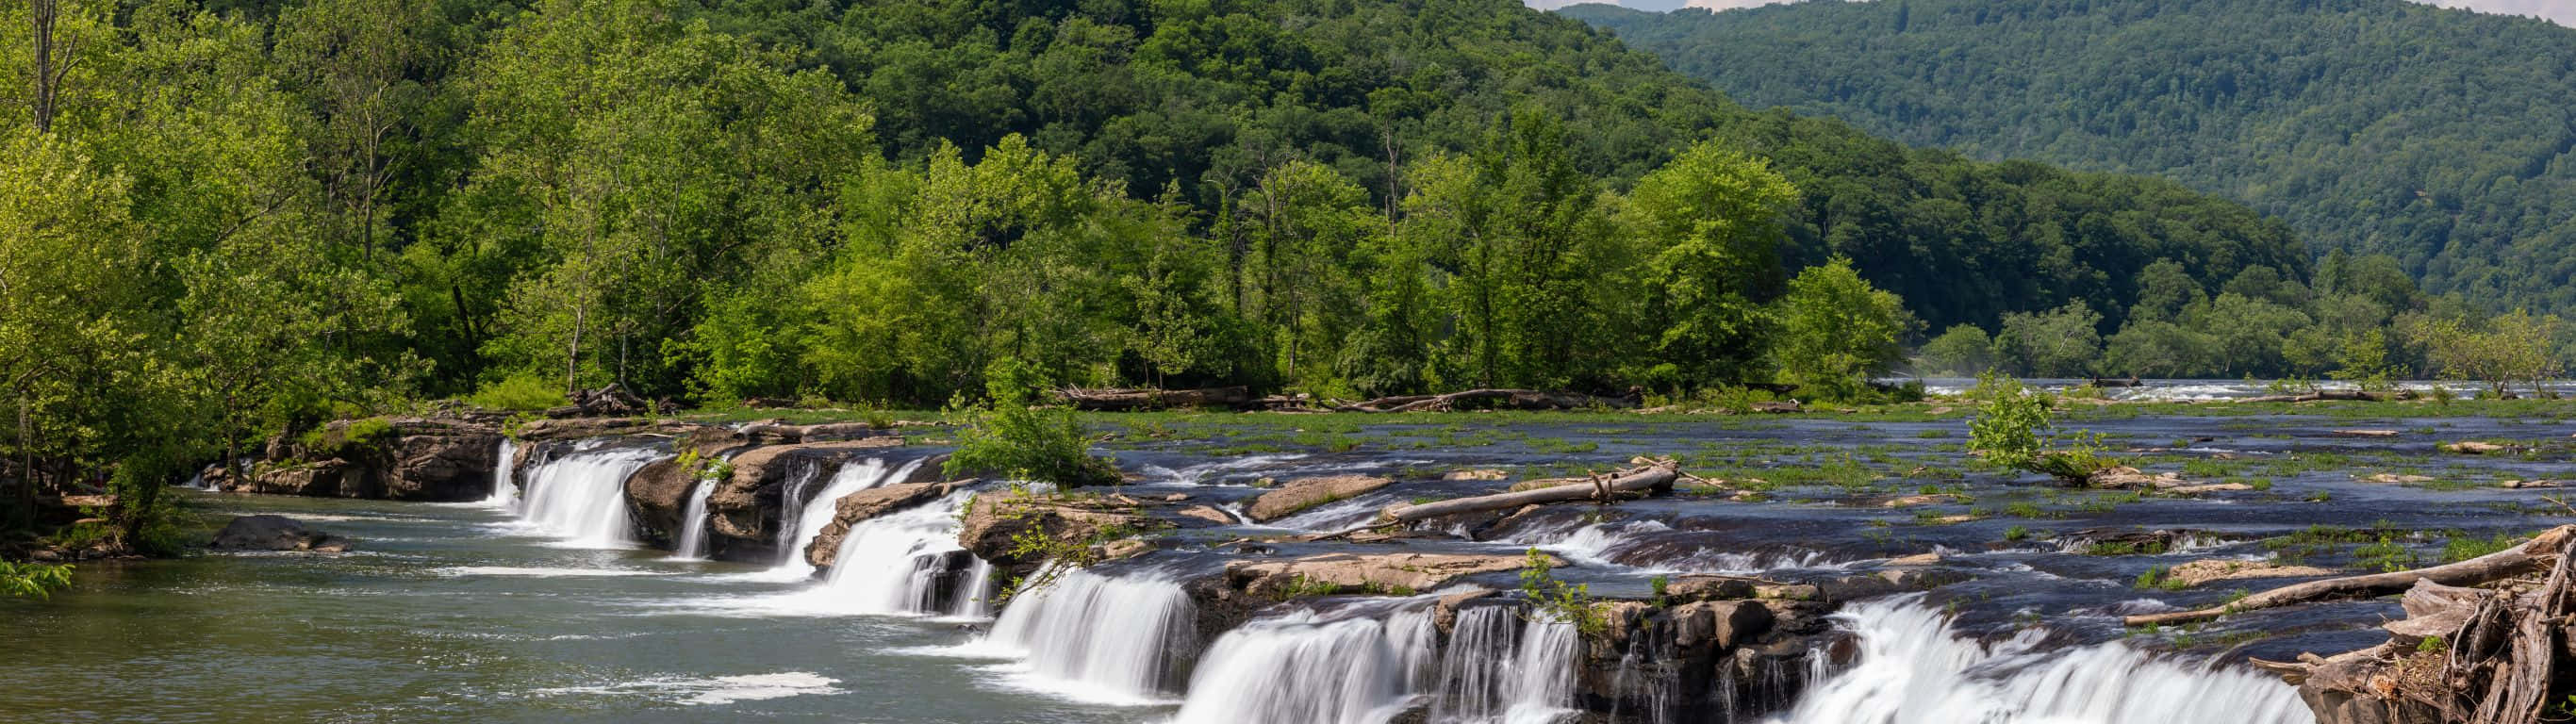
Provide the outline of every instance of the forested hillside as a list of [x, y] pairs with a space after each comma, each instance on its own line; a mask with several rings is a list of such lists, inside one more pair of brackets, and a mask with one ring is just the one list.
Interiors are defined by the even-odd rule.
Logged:
[[2281, 224], [2166, 182], [1963, 160], [1872, 138], [1836, 122], [1746, 111], [1579, 23], [1527, 10], [1512, 0], [1024, 3], [952, 0], [859, 3], [666, 3], [649, 0], [317, 0], [281, 3], [35, 1], [8, 5], [0, 33], [7, 120], [0, 127], [0, 366], [13, 456], [56, 481], [156, 469], [335, 415], [466, 393], [497, 404], [545, 404], [567, 390], [618, 382], [651, 397], [720, 405], [754, 395], [932, 406], [980, 390], [987, 368], [1016, 361], [1053, 384], [1232, 384], [1341, 396], [1502, 385], [1680, 393], [1724, 383], [1784, 381], [1839, 395], [1891, 361], [1909, 331], [2076, 303], [2117, 320], [2137, 297], [2139, 273], [2156, 262], [2209, 286], [2246, 275], [2304, 280], [2307, 253]]
[[2399, 0], [1891, 0], [1883, 2], [1810, 2], [1735, 12], [1652, 14], [1590, 4], [1565, 13], [1607, 28], [1750, 105], [1832, 116], [1907, 142], [1951, 148], [1982, 158], [2030, 158], [2094, 170], [2154, 174], [2237, 199], [2293, 224], [2317, 249], [2391, 255], [2435, 293], [2457, 292], [2486, 309], [2576, 309], [2576, 132], [2576, 30], [2539, 21], [2441, 9]]

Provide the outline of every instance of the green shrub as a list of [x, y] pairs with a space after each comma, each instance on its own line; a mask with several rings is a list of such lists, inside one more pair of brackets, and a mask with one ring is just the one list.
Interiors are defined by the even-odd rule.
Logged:
[[1121, 475], [1110, 461], [1088, 454], [1089, 442], [1080, 423], [1069, 410], [1034, 408], [1040, 386], [1021, 361], [1007, 359], [995, 363], [986, 375], [990, 401], [981, 407], [952, 402], [952, 413], [966, 421], [957, 432], [957, 449], [945, 464], [944, 471], [952, 476], [991, 471], [1021, 480], [1050, 483], [1065, 489], [1096, 485], [1112, 485], [1121, 481]]
[[1534, 547], [1526, 550], [1526, 563], [1520, 574], [1523, 592], [1543, 617], [1572, 624], [1587, 635], [1599, 634], [1606, 629], [1608, 622], [1593, 610], [1587, 584], [1570, 584], [1552, 577], [1553, 565], [1549, 557]]
[[1976, 401], [1977, 413], [1969, 422], [1970, 431], [1969, 450], [1995, 466], [2045, 474], [2070, 482], [2081, 482], [2095, 473], [2119, 465], [2118, 459], [2107, 456], [2099, 434], [2078, 430], [2061, 439], [2052, 439], [2051, 398], [2043, 391], [2034, 389], [2015, 379], [1990, 372], [1980, 375], [1980, 382], [1970, 395]]
[[467, 402], [478, 407], [497, 410], [520, 411], [540, 411], [569, 404], [565, 392], [547, 377], [530, 374], [518, 374], [487, 384], [466, 398]]

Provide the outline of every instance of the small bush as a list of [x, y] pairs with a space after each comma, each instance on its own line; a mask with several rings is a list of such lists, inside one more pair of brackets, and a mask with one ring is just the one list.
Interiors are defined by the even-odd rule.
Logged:
[[2050, 438], [2052, 399], [2044, 392], [2030, 387], [2015, 379], [1989, 372], [1981, 376], [1978, 386], [1969, 394], [1977, 401], [1977, 415], [1970, 420], [1969, 450], [1995, 466], [2045, 474], [2070, 482], [2082, 482], [2094, 473], [2119, 465], [2120, 461], [2103, 453], [2107, 449], [2098, 434], [2078, 430], [2061, 439]]
[[990, 401], [985, 407], [952, 403], [952, 412], [967, 420], [957, 433], [958, 448], [943, 467], [950, 476], [992, 471], [1027, 481], [1051, 483], [1061, 488], [1116, 484], [1123, 478], [1110, 461], [1088, 454], [1089, 442], [1078, 420], [1069, 411], [1034, 408], [1039, 386], [1021, 361], [1007, 359], [996, 363], [987, 375]]
[[543, 376], [523, 374], [512, 376], [487, 384], [465, 399], [469, 404], [488, 409], [515, 411], [540, 411], [569, 404], [564, 391], [553, 382]]

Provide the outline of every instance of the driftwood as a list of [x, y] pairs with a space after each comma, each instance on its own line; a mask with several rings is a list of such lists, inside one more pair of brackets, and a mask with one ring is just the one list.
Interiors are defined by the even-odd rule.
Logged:
[[1212, 408], [1242, 408], [1256, 404], [1256, 399], [1244, 386], [1185, 390], [1133, 389], [1092, 389], [1070, 388], [1057, 391], [1057, 397], [1078, 409], [1088, 411], [1129, 411], [1195, 407]]
[[2570, 535], [2576, 535], [2576, 524], [2551, 529], [2522, 544], [2498, 552], [2459, 562], [2409, 570], [2311, 581], [2263, 591], [2224, 606], [2186, 611], [2129, 616], [2122, 620], [2129, 626], [2158, 625], [2208, 620], [2235, 613], [2330, 599], [2380, 596], [2402, 592], [2424, 580], [2447, 586], [2472, 586], [2542, 571], [2563, 553]]
[[2329, 657], [2303, 653], [2296, 662], [2250, 661], [2296, 685], [2323, 724], [2528, 724], [2564, 720], [2559, 706], [2569, 700], [2567, 674], [2576, 670], [2576, 650], [2566, 647], [2572, 631], [2569, 613], [2576, 610], [2576, 551], [2563, 548], [2547, 563], [2545, 580], [2524, 579], [2488, 588], [2455, 587], [2420, 579], [2400, 600], [2409, 617], [2382, 624], [2391, 637], [2378, 645]]
[[2394, 394], [2370, 392], [2357, 390], [2320, 390], [2307, 393], [2282, 395], [2273, 395], [2244, 398], [2234, 401], [2244, 403], [2297, 403], [2321, 401], [2367, 401], [2374, 402], [2413, 399], [2414, 395], [2411, 391], [2404, 391]]
[[1565, 410], [1601, 407], [1626, 408], [1635, 406], [1636, 401], [1628, 398], [1604, 397], [1580, 393], [1513, 389], [1477, 389], [1437, 395], [1416, 395], [1383, 397], [1335, 409], [1348, 412], [1399, 412], [1444, 411], [1478, 407], [1520, 410]]
[[1582, 500], [1612, 501], [1619, 494], [1669, 488], [1679, 477], [1677, 464], [1669, 459], [1653, 460], [1641, 458], [1631, 461], [1641, 466], [1610, 476], [1596, 476], [1587, 483], [1577, 483], [1537, 489], [1423, 503], [1391, 505], [1380, 513], [1383, 522], [1403, 523], [1461, 513], [1514, 509], [1527, 505]]

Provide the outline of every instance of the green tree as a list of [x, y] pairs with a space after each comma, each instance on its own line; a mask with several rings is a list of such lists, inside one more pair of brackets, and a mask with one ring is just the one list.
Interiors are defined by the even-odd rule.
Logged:
[[2079, 300], [2048, 312], [2006, 314], [1996, 340], [1998, 357], [2006, 367], [2028, 374], [2050, 377], [2078, 377], [2093, 373], [2100, 352], [2099, 315]]
[[1837, 257], [1824, 266], [1807, 268], [1789, 283], [1789, 291], [1779, 302], [1780, 333], [1772, 346], [1786, 380], [1837, 399], [1857, 399], [1865, 392], [1869, 378], [1888, 372], [1904, 357], [1899, 339], [1911, 332], [1914, 322], [1896, 296], [1871, 286], [1852, 269], [1848, 259]]
[[1924, 344], [1918, 351], [1917, 372], [1936, 375], [1960, 375], [1981, 373], [1995, 366], [1996, 360], [1993, 342], [1984, 330], [1974, 325], [1962, 324], [1953, 326]]
[[[1770, 317], [1760, 305], [1779, 266], [1774, 251], [1782, 236], [1777, 218], [1799, 199], [1797, 189], [1761, 161], [1717, 142], [1703, 142], [1641, 180], [1628, 197], [1622, 227], [1652, 250], [1646, 262], [1644, 281], [1656, 306], [1650, 310], [1656, 355], [1693, 386], [1745, 380], [1769, 330]], [[1790, 331], [1796, 347], [1783, 357], [1801, 378], [1818, 383], [1881, 367], [1888, 349], [1877, 348], [1876, 329], [1851, 330], [1855, 336], [1835, 338], [1822, 328], [1836, 314], [1871, 316], [1883, 311], [1876, 291], [1851, 272], [1848, 259], [1839, 259], [1807, 283], [1808, 298], [1790, 303], [1785, 311], [1809, 316], [1794, 322], [1810, 328]], [[1848, 385], [1843, 381], [1828, 383], [1838, 390]]]

